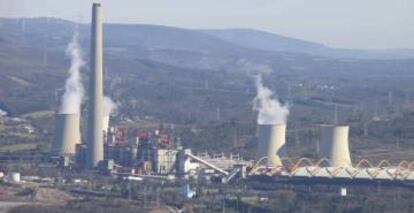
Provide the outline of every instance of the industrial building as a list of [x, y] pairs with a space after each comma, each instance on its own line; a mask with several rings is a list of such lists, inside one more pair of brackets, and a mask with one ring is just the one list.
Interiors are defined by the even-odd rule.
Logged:
[[[64, 167], [72, 167], [75, 162], [75, 168], [92, 169], [100, 169], [106, 173], [151, 175], [156, 174], [162, 175], [175, 174], [179, 175], [196, 174], [201, 172], [216, 173], [224, 176], [233, 175], [232, 170], [240, 165], [247, 165], [251, 163], [243, 160], [239, 155], [232, 155], [228, 157], [223, 154], [211, 154], [203, 153], [198, 156], [188, 149], [182, 149], [181, 144], [174, 141], [174, 137], [161, 129], [143, 130], [136, 130], [132, 136], [122, 129], [115, 126], [109, 127], [109, 114], [104, 114], [103, 79], [103, 29], [101, 5], [97, 3], [92, 6], [90, 77], [86, 117], [86, 135], [81, 142], [80, 123], [82, 113], [72, 114], [56, 114], [56, 139], [51, 152], [60, 157], [59, 166]], [[276, 137], [273, 143], [265, 145], [277, 151], [284, 143], [284, 135], [285, 127], [268, 127], [264, 127], [264, 137]], [[275, 165], [281, 163], [279, 158], [266, 152], [266, 156], [274, 157]], [[278, 136], [281, 132], [283, 135]]]
[[[285, 139], [286, 125], [259, 125], [259, 143], [257, 161], [251, 173], [256, 174], [264, 173], [271, 174], [278, 174], [295, 175], [300, 174], [301, 163], [308, 163], [309, 166], [304, 168], [310, 176], [320, 171], [326, 171], [319, 168], [327, 168], [327, 175], [332, 177], [338, 174], [339, 168], [348, 170], [353, 168], [349, 148], [349, 126], [324, 125], [320, 126], [320, 155], [316, 165], [313, 163], [309, 163], [311, 160], [306, 158], [300, 159], [296, 164], [292, 164], [292, 160], [285, 156], [280, 157], [281, 147], [285, 144]], [[291, 165], [283, 164], [282, 159], [288, 160]], [[262, 164], [262, 162], [266, 162], [266, 164]]]
[[[296, 181], [305, 178], [318, 179], [315, 181], [326, 181], [335, 179], [359, 181], [391, 181], [395, 182], [408, 181], [414, 181], [414, 171], [412, 167], [414, 162], [403, 161], [397, 164], [393, 165], [389, 162], [385, 160], [381, 161], [378, 165], [374, 165], [367, 160], [363, 159], [356, 163], [352, 164], [349, 145], [349, 126], [344, 125], [340, 126], [334, 125], [321, 125], [320, 130], [321, 135], [320, 154], [319, 159], [314, 160], [307, 158], [301, 158], [296, 161], [287, 157], [282, 158], [282, 166], [273, 166], [265, 163], [269, 157], [263, 157], [257, 160], [251, 169], [249, 174], [253, 177], [258, 176], [270, 176], [282, 181]], [[271, 137], [267, 137], [269, 145], [272, 141]]]
[[175, 171], [176, 169], [176, 162], [177, 150], [167, 149], [158, 149], [155, 153], [155, 160], [154, 158], [155, 166], [155, 172], [159, 174], [169, 174]]
[[184, 149], [172, 133], [160, 128], [130, 131], [126, 131], [115, 126], [109, 126], [109, 116], [103, 113], [103, 36], [101, 4], [93, 4], [91, 32], [91, 66], [88, 110], [87, 111], [87, 134], [82, 144], [80, 132], [80, 114], [56, 114], [56, 139], [51, 152], [62, 157], [61, 167], [68, 167], [75, 162], [78, 168], [97, 169], [109, 174], [130, 175], [159, 175], [163, 176], [174, 175], [188, 178], [201, 176], [208, 177], [221, 177], [223, 182], [227, 182], [236, 176], [245, 177], [247, 173], [251, 176], [262, 176], [329, 178], [364, 179], [408, 180], [414, 179], [411, 166], [399, 166], [381, 165], [361, 168], [360, 166], [363, 162], [353, 165], [351, 158], [349, 144], [349, 126], [324, 125], [320, 126], [320, 153], [316, 162], [306, 158], [301, 158], [295, 163], [285, 155], [286, 132], [287, 124], [258, 124], [258, 146], [255, 162], [245, 160], [238, 155], [194, 153], [189, 149]]
[[[321, 138], [319, 159], [321, 164], [328, 164], [326, 165], [317, 165], [320, 166], [324, 166], [336, 168], [352, 168], [352, 163], [349, 148], [349, 126], [322, 125], [320, 128]], [[278, 168], [283, 168], [287, 166], [283, 164], [282, 159], [287, 159], [287, 157], [282, 154], [284, 150], [282, 148], [285, 143], [285, 139], [286, 125], [259, 125], [259, 144], [258, 148], [257, 161], [256, 165], [266, 162], [263, 166], [267, 168], [274, 168], [274, 171], [278, 171]]]

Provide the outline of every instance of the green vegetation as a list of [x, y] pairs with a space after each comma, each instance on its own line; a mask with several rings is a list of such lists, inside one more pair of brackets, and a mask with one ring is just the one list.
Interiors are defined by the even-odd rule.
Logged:
[[71, 213], [89, 213], [93, 212], [108, 213], [121, 212], [126, 213], [147, 212], [149, 211], [144, 209], [137, 204], [136, 203], [119, 200], [107, 200], [103, 201], [95, 200], [89, 201], [74, 201], [70, 202], [66, 205], [62, 206], [43, 206], [39, 205], [33, 206], [31, 205], [18, 207], [11, 210], [10, 213]]

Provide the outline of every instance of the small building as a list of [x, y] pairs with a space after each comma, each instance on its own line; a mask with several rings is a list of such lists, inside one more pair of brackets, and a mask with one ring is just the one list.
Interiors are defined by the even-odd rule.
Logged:
[[61, 168], [66, 168], [70, 166], [70, 160], [69, 156], [60, 156], [59, 159], [59, 163], [58, 167]]
[[87, 161], [87, 146], [84, 144], [77, 144], [76, 147], [76, 161], [78, 165], [86, 165]]
[[177, 156], [177, 150], [165, 149], [159, 149], [155, 152], [154, 161], [153, 163], [154, 167], [153, 169], [156, 173], [161, 174], [167, 174], [171, 172], [175, 171], [175, 168]]
[[183, 195], [187, 198], [190, 199], [195, 197], [196, 196], [196, 192], [195, 190], [191, 190], [190, 185], [191, 184], [186, 183], [188, 184], [185, 184], [182, 186], [181, 193]]
[[104, 174], [110, 174], [114, 171], [115, 165], [114, 160], [110, 159], [106, 159], [102, 161], [98, 164], [99, 170], [100, 172]]
[[13, 183], [17, 183], [21, 182], [21, 176], [19, 172], [10, 172], [10, 174], [9, 172], [5, 178], [5, 181], [8, 182]]

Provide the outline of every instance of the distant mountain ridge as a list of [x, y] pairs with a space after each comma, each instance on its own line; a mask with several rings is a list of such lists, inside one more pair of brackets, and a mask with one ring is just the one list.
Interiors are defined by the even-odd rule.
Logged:
[[[414, 49], [374, 50], [364, 50], [332, 48], [322, 44], [253, 29], [206, 29], [196, 30], [156, 25], [134, 24], [116, 24], [110, 23], [105, 25], [105, 41], [108, 46], [123, 46], [128, 45], [129, 49], [140, 52], [144, 51], [147, 55], [154, 51], [159, 51], [192, 52], [198, 54], [213, 56], [219, 56], [223, 55], [228, 56], [253, 55], [270, 55], [273, 53], [295, 53], [341, 59], [399, 59], [414, 58]], [[84, 24], [77, 24], [66, 20], [51, 18], [36, 18], [12, 19], [0, 18], [0, 29], [11, 30], [16, 32], [24, 30], [37, 36], [42, 35], [39, 39], [45, 38], [55, 40], [56, 37], [68, 37], [77, 27], [85, 37], [89, 36], [89, 28]], [[3, 40], [0, 32], [0, 42]], [[37, 43], [43, 45], [41, 41]], [[21, 23], [24, 19], [24, 25]]]
[[355, 49], [331, 48], [319, 43], [306, 41], [304, 40], [292, 38], [268, 32], [251, 29], [224, 29], [220, 30], [199, 30], [209, 35], [210, 35], [244, 47], [270, 51], [279, 52], [305, 53], [312, 55], [316, 55], [335, 58], [371, 59], [391, 59], [414, 58], [414, 49], [365, 50]]
[[[158, 87], [167, 86], [172, 89], [176, 85], [183, 85], [187, 88], [197, 88], [204, 87], [206, 81], [211, 88], [218, 84], [225, 88], [232, 88], [236, 85], [237, 91], [244, 91], [252, 75], [259, 72], [268, 73], [273, 78], [280, 76], [305, 76], [354, 75], [358, 73], [385, 75], [397, 73], [411, 75], [414, 60], [361, 60], [401, 56], [405, 57], [411, 54], [413, 50], [373, 51], [347, 50], [330, 48], [321, 44], [254, 30], [233, 29], [223, 30], [196, 30], [152, 25], [132, 24], [104, 24], [105, 79], [110, 79], [109, 88], [114, 89], [118, 81], [130, 80], [130, 88], [134, 88], [137, 82], [154, 88], [141, 87], [135, 91], [158, 92]], [[65, 50], [74, 33], [78, 32], [85, 62], [89, 62], [90, 34], [90, 26], [59, 19], [50, 18], [0, 19], [0, 107], [13, 114], [48, 109], [55, 105], [53, 97], [55, 89], [61, 88], [67, 75], [69, 60], [65, 54]], [[84, 75], [88, 72], [89, 66], [83, 68]], [[143, 97], [148, 93], [142, 92]], [[148, 107], [149, 111], [155, 107]]]
[[308, 52], [313, 51], [316, 49], [327, 49], [324, 45], [299, 39], [292, 38], [271, 33], [252, 29], [225, 29], [221, 30], [200, 30], [200, 31], [212, 36], [243, 46], [251, 48], [266, 50], [270, 51], [291, 52]]

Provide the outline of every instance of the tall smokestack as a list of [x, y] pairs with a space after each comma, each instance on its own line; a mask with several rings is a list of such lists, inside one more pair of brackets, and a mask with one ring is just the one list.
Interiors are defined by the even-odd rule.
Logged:
[[282, 163], [281, 158], [283, 154], [283, 146], [285, 145], [286, 131], [286, 124], [259, 124], [258, 128], [259, 132], [259, 145], [257, 155], [257, 159], [264, 157], [267, 157], [267, 166], [274, 167], [283, 167]]
[[88, 166], [92, 168], [96, 167], [98, 163], [104, 158], [103, 133], [103, 60], [103, 32], [101, 6], [99, 3], [94, 3], [92, 11], [91, 52], [91, 66], [90, 89], [89, 100], [90, 98], [89, 109], [89, 129], [88, 144], [89, 158]]
[[349, 148], [348, 138], [349, 130], [349, 126], [336, 126], [328, 125], [326, 126], [322, 126], [321, 131], [321, 158], [327, 158], [330, 162], [330, 166], [335, 167], [352, 167], [352, 165]]

